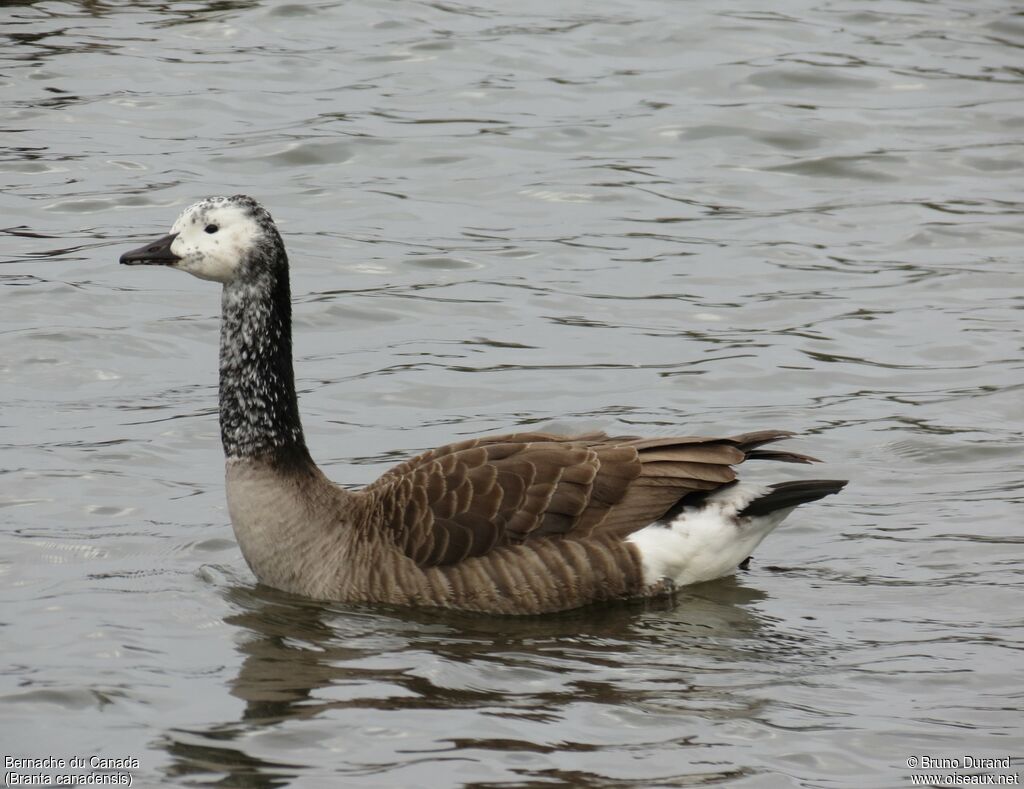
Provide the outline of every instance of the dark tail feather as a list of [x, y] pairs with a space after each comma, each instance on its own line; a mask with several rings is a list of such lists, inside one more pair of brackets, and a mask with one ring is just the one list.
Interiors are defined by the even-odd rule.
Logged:
[[790, 431], [772, 430], [762, 430], [733, 436], [729, 440], [737, 446], [741, 451], [748, 452], [761, 446], [770, 443], [792, 437], [794, 433]]
[[816, 458], [806, 455], [791, 452], [771, 450], [753, 450], [746, 453], [746, 460], [771, 460], [784, 462], [808, 464], [822, 461]]
[[847, 485], [847, 480], [802, 480], [780, 483], [770, 486], [772, 491], [749, 503], [738, 515], [751, 517], [762, 516], [778, 510], [790, 508], [837, 493]]
[[820, 462], [815, 458], [794, 452], [759, 449], [764, 445], [789, 438], [796, 435], [790, 431], [770, 430], [765, 430], [733, 436], [729, 440], [746, 455], [746, 460], [760, 459], [796, 463], [807, 463]]

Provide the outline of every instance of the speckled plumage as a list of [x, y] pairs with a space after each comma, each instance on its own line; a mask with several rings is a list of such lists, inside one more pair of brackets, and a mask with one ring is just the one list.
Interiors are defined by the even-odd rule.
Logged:
[[249, 196], [206, 199], [186, 209], [165, 238], [121, 256], [122, 263], [167, 265], [223, 284], [220, 356], [220, 417], [230, 517], [243, 554], [259, 580], [271, 586], [317, 599], [443, 607], [503, 614], [545, 613], [603, 601], [665, 594], [681, 584], [705, 581], [732, 572], [793, 507], [839, 491], [845, 482], [816, 480], [761, 487], [735, 484], [734, 465], [751, 458], [807, 464], [811, 457], [759, 447], [791, 435], [784, 431], [763, 431], [728, 437], [610, 437], [602, 433], [575, 436], [523, 433], [473, 439], [435, 449], [403, 462], [360, 491], [342, 490], [324, 477], [306, 450], [294, 387], [288, 259], [271, 216]]
[[306, 454], [295, 392], [291, 357], [290, 304], [287, 279], [261, 277], [255, 282], [228, 283], [223, 289], [220, 352], [220, 428], [225, 455], [229, 459], [281, 454], [286, 451]]

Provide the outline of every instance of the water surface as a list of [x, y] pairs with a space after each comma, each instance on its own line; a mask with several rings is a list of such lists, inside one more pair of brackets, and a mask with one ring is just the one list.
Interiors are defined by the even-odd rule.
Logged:
[[[466, 4], [459, 2], [6, 2], [0, 10], [0, 234], [0, 505], [0, 741], [5, 755], [136, 757], [135, 786], [584, 786], [891, 787], [910, 784], [910, 755], [1016, 757], [1022, 752], [1021, 347], [1024, 21], [1008, 3], [786, 2], [740, 6], [708, 2]], [[361, 485], [409, 454], [465, 435], [557, 423], [632, 433], [729, 433], [776, 427], [805, 433], [792, 446], [827, 460], [819, 475], [853, 480], [843, 495], [804, 508], [762, 546], [747, 573], [689, 590], [673, 601], [518, 620], [313, 604], [257, 587], [234, 545], [225, 509], [216, 410], [217, 288], [170, 271], [118, 268], [117, 255], [165, 229], [193, 199], [235, 191], [256, 195], [277, 217], [292, 256], [298, 384], [310, 448], [334, 480]], [[762, 465], [750, 473], [766, 481], [810, 472]]]

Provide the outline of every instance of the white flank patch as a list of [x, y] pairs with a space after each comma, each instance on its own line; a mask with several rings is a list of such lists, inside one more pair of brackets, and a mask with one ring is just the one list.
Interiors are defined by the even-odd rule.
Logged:
[[760, 543], [793, 509], [787, 508], [756, 518], [737, 518], [736, 513], [754, 499], [768, 492], [769, 487], [740, 483], [710, 496], [703, 507], [686, 509], [670, 523], [655, 523], [634, 533], [627, 539], [636, 545], [641, 555], [645, 584], [653, 585], [667, 579], [680, 586], [704, 582], [732, 574], [741, 562], [749, 556]]

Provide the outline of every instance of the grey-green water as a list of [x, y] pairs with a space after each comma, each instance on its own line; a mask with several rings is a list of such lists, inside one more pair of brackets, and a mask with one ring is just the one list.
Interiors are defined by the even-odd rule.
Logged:
[[[533, 2], [187, 2], [0, 3], [0, 470], [0, 749], [3, 756], [138, 758], [134, 786], [559, 786], [902, 787], [916, 775], [1016, 775], [1022, 768], [910, 770], [907, 758], [1017, 757], [1024, 751], [1021, 491], [1024, 18], [1010, 2]], [[267, 203], [281, 226], [293, 260], [297, 373], [309, 444], [329, 475], [345, 485], [366, 482], [407, 453], [465, 435], [556, 421], [634, 433], [733, 432], [769, 427], [805, 431], [793, 447], [825, 458], [822, 469], [752, 468], [761, 479], [808, 472], [853, 480], [843, 495], [803, 508], [761, 547], [748, 573], [683, 593], [674, 603], [513, 620], [315, 605], [256, 587], [233, 542], [225, 511], [216, 412], [217, 288], [174, 272], [118, 268], [118, 253], [166, 229], [183, 206], [204, 195], [243, 191]]]

